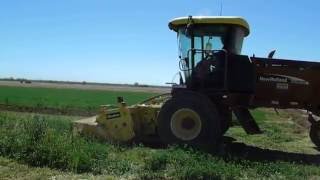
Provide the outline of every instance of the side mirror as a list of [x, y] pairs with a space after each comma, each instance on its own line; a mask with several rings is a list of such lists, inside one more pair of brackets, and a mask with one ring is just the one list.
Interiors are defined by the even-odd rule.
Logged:
[[180, 59], [179, 63], [179, 67], [181, 71], [188, 71], [189, 69], [188, 58], [187, 57], [185, 58]]

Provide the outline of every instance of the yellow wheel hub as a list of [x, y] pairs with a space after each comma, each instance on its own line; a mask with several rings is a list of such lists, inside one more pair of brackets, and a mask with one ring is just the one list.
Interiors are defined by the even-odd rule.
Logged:
[[189, 141], [195, 139], [200, 134], [202, 127], [202, 125], [200, 117], [196, 112], [191, 109], [186, 108], [182, 108], [177, 111], [172, 115], [171, 122], [171, 130], [174, 135], [179, 139], [186, 141]]

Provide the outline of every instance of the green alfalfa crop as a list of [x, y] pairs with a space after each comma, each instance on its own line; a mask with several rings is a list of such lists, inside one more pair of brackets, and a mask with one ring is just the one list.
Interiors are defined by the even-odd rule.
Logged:
[[57, 118], [54, 122], [53, 119], [49, 120], [39, 116], [28, 116], [23, 119], [15, 118], [9, 118], [5, 115], [0, 115], [0, 122], [1, 123], [0, 130], [0, 155], [9, 157], [33, 166], [48, 167], [77, 172], [86, 172], [101, 173], [103, 166], [101, 162], [107, 161], [108, 149], [108, 145], [99, 143], [94, 140], [88, 140], [82, 137], [73, 135], [70, 129], [71, 125], [68, 121]]

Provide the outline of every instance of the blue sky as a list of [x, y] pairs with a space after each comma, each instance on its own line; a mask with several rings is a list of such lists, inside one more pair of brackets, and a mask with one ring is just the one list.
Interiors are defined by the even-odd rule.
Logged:
[[[0, 2], [0, 77], [21, 77], [33, 79], [42, 79], [123, 83], [132, 83], [136, 82], [150, 84], [162, 85], [166, 82], [170, 82], [178, 69], [178, 59], [176, 34], [168, 29], [167, 25], [170, 19], [181, 16], [194, 15], [218, 15], [220, 10], [220, 0], [163, 0], [159, 1], [149, 0], [49, 0], [12, 0]], [[223, 15], [233, 15], [242, 16], [247, 19], [251, 27], [251, 35], [244, 41], [243, 54], [260, 56], [264, 57], [273, 49], [278, 49], [275, 57], [280, 58], [298, 59], [311, 61], [320, 60], [320, 26], [318, 22], [320, 17], [320, 1], [260, 0], [223, 0]]]

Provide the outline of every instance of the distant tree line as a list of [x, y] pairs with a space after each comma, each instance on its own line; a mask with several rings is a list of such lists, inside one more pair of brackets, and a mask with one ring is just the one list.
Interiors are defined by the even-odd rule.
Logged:
[[32, 82], [33, 81], [23, 78], [16, 78], [16, 79], [12, 77], [8, 77], [10, 78], [0, 78], [0, 80], [5, 81], [16, 81], [21, 83], [21, 84], [25, 83], [26, 84], [31, 84]]

